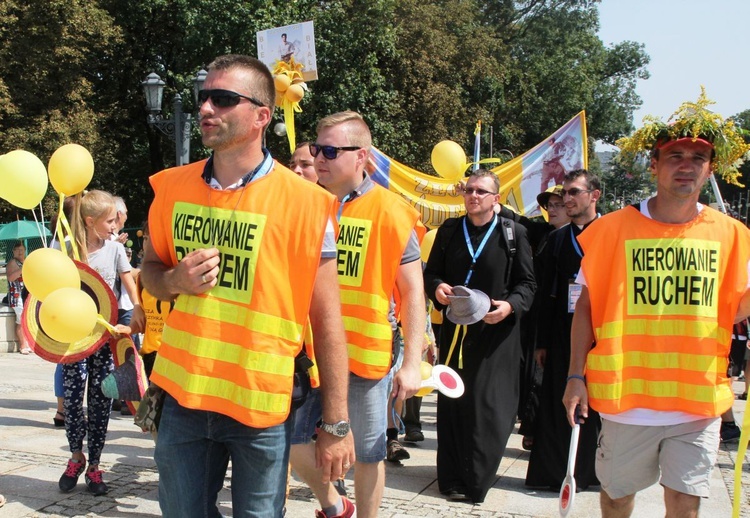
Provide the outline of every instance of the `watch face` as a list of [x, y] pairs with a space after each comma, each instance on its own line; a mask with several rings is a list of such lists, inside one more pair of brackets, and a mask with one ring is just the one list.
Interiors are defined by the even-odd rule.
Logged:
[[347, 435], [350, 429], [350, 424], [347, 422], [343, 421], [336, 424], [335, 427], [334, 435], [341, 437], [343, 437]]

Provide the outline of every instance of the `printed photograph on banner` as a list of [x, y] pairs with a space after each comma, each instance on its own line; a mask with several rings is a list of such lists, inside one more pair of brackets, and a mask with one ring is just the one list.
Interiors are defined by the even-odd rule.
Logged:
[[561, 184], [564, 175], [573, 170], [588, 167], [585, 113], [582, 111], [542, 142], [522, 155], [492, 169], [500, 178], [500, 203], [527, 217], [544, 215], [538, 205], [536, 198], [539, 193], [545, 191], [550, 187]]
[[304, 81], [309, 81], [318, 79], [315, 46], [313, 21], [309, 21], [296, 24], [288, 25], [256, 32], [258, 53], [258, 58], [272, 71], [277, 61], [289, 61], [294, 57], [294, 61], [303, 65], [302, 73]]

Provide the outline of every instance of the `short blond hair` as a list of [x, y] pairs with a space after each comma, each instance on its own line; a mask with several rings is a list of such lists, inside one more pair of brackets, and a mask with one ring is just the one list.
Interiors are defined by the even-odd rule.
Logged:
[[319, 134], [323, 129], [341, 125], [343, 125], [344, 129], [349, 145], [363, 148], [369, 151], [372, 145], [372, 139], [369, 127], [360, 114], [353, 111], [343, 111], [328, 116], [320, 120], [315, 131]]

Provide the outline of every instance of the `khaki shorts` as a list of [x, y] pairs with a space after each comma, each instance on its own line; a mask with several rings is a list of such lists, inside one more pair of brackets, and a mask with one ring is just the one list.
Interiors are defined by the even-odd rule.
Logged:
[[719, 443], [720, 418], [710, 418], [672, 426], [642, 426], [622, 424], [603, 419], [596, 456], [596, 473], [602, 488], [614, 500], [637, 493], [659, 481], [661, 485], [682, 493], [708, 498], [711, 473], [717, 458]]

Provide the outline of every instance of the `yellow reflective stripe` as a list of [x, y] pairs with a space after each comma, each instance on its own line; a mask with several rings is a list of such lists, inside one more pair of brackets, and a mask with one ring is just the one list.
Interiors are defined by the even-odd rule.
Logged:
[[694, 385], [678, 381], [651, 381], [640, 379], [632, 379], [619, 383], [602, 384], [589, 382], [588, 387], [589, 397], [601, 400], [619, 400], [624, 396], [641, 395], [662, 398], [678, 398], [690, 401], [704, 403], [714, 403], [717, 399], [717, 391], [715, 386], [706, 386]]
[[286, 376], [291, 376], [294, 370], [294, 358], [285, 356], [250, 350], [236, 344], [200, 337], [166, 326], [163, 333], [163, 342], [176, 349], [187, 352], [193, 356], [235, 364], [241, 368], [255, 372]]
[[210, 296], [206, 297], [200, 297], [183, 295], [177, 298], [175, 309], [191, 315], [245, 327], [255, 331], [284, 339], [294, 343], [300, 343], [304, 327], [290, 320], [251, 310], [245, 307], [224, 302]]
[[621, 337], [627, 335], [672, 336], [679, 336], [699, 338], [709, 338], [717, 340], [721, 343], [727, 342], [730, 338], [730, 331], [720, 327], [716, 322], [706, 322], [690, 320], [663, 320], [641, 319], [629, 319], [625, 321], [618, 321], [606, 323], [602, 326], [596, 329], [597, 340], [601, 340]]
[[159, 360], [159, 374], [171, 380], [179, 380], [179, 384], [185, 392], [201, 396], [209, 396], [223, 399], [227, 401], [227, 405], [236, 406], [253, 411], [259, 411], [267, 413], [284, 414], [288, 412], [290, 405], [290, 394], [274, 394], [246, 388], [227, 380], [193, 374], [188, 372], [180, 365], [169, 360], [162, 356]]
[[378, 367], [387, 367], [390, 365], [391, 357], [391, 351], [378, 351], [362, 348], [348, 342], [348, 352], [349, 358], [363, 364]]
[[390, 309], [390, 301], [379, 296], [354, 290], [340, 289], [341, 303], [369, 308], [381, 313], [388, 313]]
[[389, 323], [382, 324], [378, 323], [372, 323], [359, 318], [348, 316], [343, 316], [344, 326], [347, 331], [355, 332], [370, 338], [384, 340], [392, 340], [393, 331]]
[[620, 354], [606, 355], [596, 354], [594, 349], [587, 358], [587, 368], [596, 371], [620, 371], [627, 367], [640, 367], [654, 369], [677, 369], [702, 372], [719, 372], [718, 358], [714, 355], [697, 355], [674, 352], [668, 353], [655, 353], [640, 351], [632, 351]]

